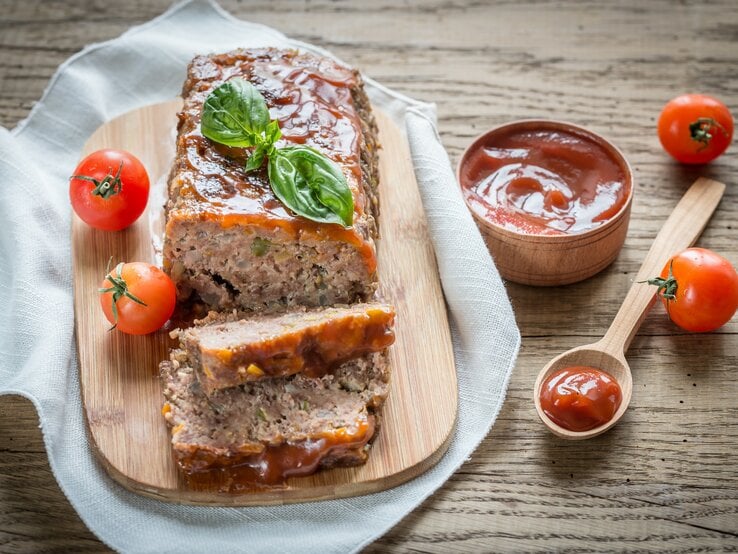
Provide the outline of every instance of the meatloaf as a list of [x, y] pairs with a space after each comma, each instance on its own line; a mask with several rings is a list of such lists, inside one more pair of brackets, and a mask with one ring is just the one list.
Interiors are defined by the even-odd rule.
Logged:
[[246, 383], [238, 387], [217, 391], [210, 398], [204, 394], [197, 380], [190, 360], [184, 350], [173, 350], [170, 360], [161, 363], [160, 372], [166, 402], [162, 411], [171, 431], [172, 443], [176, 462], [188, 477], [226, 470], [229, 476], [228, 483], [246, 483], [250, 486], [278, 484], [288, 477], [309, 474], [320, 468], [357, 465], [365, 462], [370, 443], [378, 427], [377, 410], [387, 397], [389, 375], [385, 352], [370, 354], [343, 364], [333, 373], [316, 379], [301, 375]]
[[[214, 309], [276, 310], [286, 306], [322, 306], [367, 300], [376, 288], [376, 247], [378, 204], [377, 128], [359, 73], [328, 58], [292, 50], [260, 49], [197, 57], [190, 63], [183, 91], [184, 105], [179, 117], [176, 154], [169, 181], [163, 263], [176, 284], [179, 300], [196, 297]], [[322, 152], [342, 169], [354, 197], [353, 226], [346, 228], [337, 224], [312, 222], [289, 211], [270, 189], [266, 168], [247, 173], [244, 168], [249, 150], [226, 147], [206, 139], [200, 131], [200, 117], [204, 101], [214, 88], [236, 76], [251, 82], [265, 98], [272, 118], [278, 120], [283, 137], [276, 145], [305, 144]]]
[[210, 396], [215, 390], [239, 385], [244, 382], [302, 373], [307, 376], [320, 377], [341, 363], [368, 353], [382, 351], [394, 342], [393, 324], [395, 315], [394, 308], [385, 304], [373, 303], [338, 307], [296, 310], [277, 315], [257, 315], [244, 320], [236, 316], [211, 315], [201, 324], [179, 332], [180, 345], [187, 352], [203, 391]]

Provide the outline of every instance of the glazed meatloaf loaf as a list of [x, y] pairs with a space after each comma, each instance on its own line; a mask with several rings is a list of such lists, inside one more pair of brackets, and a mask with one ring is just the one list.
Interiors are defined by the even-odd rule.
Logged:
[[310, 474], [319, 468], [358, 465], [366, 461], [369, 445], [378, 427], [377, 412], [388, 392], [388, 371], [385, 353], [370, 354], [343, 364], [333, 373], [320, 378], [309, 378], [299, 374], [287, 378], [267, 379], [216, 392], [210, 397], [202, 393], [186, 351], [174, 350], [169, 361], [162, 362], [160, 369], [165, 400], [163, 414], [171, 430], [171, 439], [176, 461], [188, 479], [212, 472], [228, 472], [227, 489], [234, 483], [247, 483], [251, 486], [280, 484], [286, 477]]
[[[376, 288], [377, 185], [378, 181], [376, 126], [359, 73], [328, 58], [292, 50], [261, 49], [197, 57], [190, 64], [183, 92], [184, 103], [179, 119], [176, 155], [170, 176], [163, 263], [176, 284], [180, 301], [195, 296], [214, 309], [275, 310], [285, 306], [320, 306], [351, 303], [368, 299]], [[278, 120], [283, 138], [276, 145], [305, 144], [325, 154], [341, 168], [354, 197], [353, 225], [348, 228], [332, 223], [317, 223], [294, 214], [280, 202], [270, 188], [266, 168], [246, 173], [247, 149], [225, 147], [209, 140], [201, 134], [200, 119], [205, 98], [219, 85], [236, 76], [251, 82], [265, 98], [272, 119]]]
[[395, 314], [393, 306], [377, 303], [346, 306], [296, 310], [276, 315], [263, 315], [242, 319], [236, 314], [229, 315], [213, 314], [195, 326], [178, 332], [181, 347], [186, 350], [203, 391], [210, 396], [216, 390], [236, 386], [245, 382], [300, 373], [312, 377], [320, 377], [341, 363], [368, 353], [382, 351], [394, 342], [393, 325]]

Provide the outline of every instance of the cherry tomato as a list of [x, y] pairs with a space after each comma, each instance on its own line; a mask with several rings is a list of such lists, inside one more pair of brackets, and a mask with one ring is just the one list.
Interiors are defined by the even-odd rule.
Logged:
[[148, 334], [161, 328], [171, 316], [175, 307], [176, 298], [175, 287], [171, 279], [160, 269], [150, 264], [141, 262], [119, 263], [106, 277], [101, 284], [101, 305], [107, 319], [114, 327], [125, 333], [137, 335]]
[[720, 101], [710, 96], [698, 94], [685, 94], [675, 98], [665, 105], [658, 120], [658, 135], [664, 149], [679, 162], [690, 164], [702, 164], [713, 160], [726, 150], [732, 139], [734, 127], [733, 119], [727, 107]]
[[738, 273], [728, 260], [709, 250], [701, 248], [688, 248], [670, 259], [662, 270], [660, 277], [648, 280], [649, 284], [658, 285], [658, 293], [662, 300], [672, 321], [680, 327], [690, 332], [705, 332], [714, 330], [728, 322], [738, 309]]
[[70, 180], [69, 194], [73, 209], [81, 219], [94, 228], [109, 231], [121, 230], [131, 225], [143, 213], [148, 200], [150, 183], [148, 175], [142, 163], [133, 155], [122, 150], [104, 149], [91, 154], [80, 162]]

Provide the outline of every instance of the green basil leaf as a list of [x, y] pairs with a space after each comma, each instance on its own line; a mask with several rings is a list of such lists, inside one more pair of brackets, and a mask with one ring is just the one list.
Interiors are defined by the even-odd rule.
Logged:
[[264, 98], [252, 84], [241, 78], [234, 78], [222, 84], [212, 91], [205, 101], [201, 118], [201, 131], [204, 136], [216, 142], [233, 147], [246, 147], [255, 146], [263, 141], [261, 136], [267, 129], [270, 123], [269, 112]]
[[305, 146], [296, 146], [277, 149], [274, 145], [282, 136], [278, 121], [270, 119], [268, 108], [263, 97], [252, 84], [241, 78], [234, 78], [222, 84], [211, 92], [204, 103], [201, 121], [201, 129], [204, 136], [211, 140], [232, 147], [255, 147], [245, 166], [246, 172], [258, 169], [263, 165], [265, 158], [269, 158], [268, 169], [270, 184], [277, 197], [293, 212], [314, 221], [340, 224], [349, 227], [353, 222], [353, 196], [341, 169], [322, 153]]
[[278, 149], [270, 155], [268, 169], [270, 184], [276, 196], [291, 210], [297, 214], [317, 222], [336, 223], [348, 227], [353, 223], [353, 196], [341, 169], [331, 160], [319, 152], [305, 146], [294, 146]]
[[276, 120], [271, 120], [266, 129], [265, 136], [268, 143], [272, 145], [278, 141], [282, 136], [278, 121]]
[[269, 148], [268, 144], [262, 143], [257, 146], [254, 150], [251, 155], [248, 159], [244, 170], [248, 173], [248, 172], [259, 169], [263, 165], [264, 159], [266, 155]]

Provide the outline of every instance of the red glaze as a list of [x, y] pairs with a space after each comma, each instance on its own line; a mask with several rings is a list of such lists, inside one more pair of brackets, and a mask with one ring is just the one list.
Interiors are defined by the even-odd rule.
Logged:
[[586, 133], [546, 127], [540, 129], [528, 130], [512, 127], [495, 132], [486, 145], [483, 141], [478, 149], [469, 153], [460, 173], [461, 186], [469, 206], [479, 217], [513, 231], [529, 234], [547, 235], [580, 233], [601, 225], [617, 214], [626, 203], [630, 193], [630, 186], [623, 166], [608, 149]]
[[563, 369], [553, 373], [543, 383], [540, 395], [541, 406], [545, 414], [556, 424], [571, 431], [586, 431], [600, 426], [610, 421], [621, 404], [622, 393], [619, 385], [611, 375], [601, 370], [591, 367], [577, 366]]
[[199, 124], [202, 106], [212, 90], [231, 78], [242, 77], [251, 82], [265, 98], [272, 119], [278, 119], [282, 136], [277, 146], [302, 144], [310, 146], [324, 153], [341, 168], [353, 194], [355, 218], [364, 213], [367, 200], [360, 184], [362, 178], [361, 157], [362, 125], [353, 101], [351, 89], [358, 78], [353, 71], [339, 64], [307, 56], [297, 65], [294, 60], [300, 56], [297, 52], [288, 51], [278, 58], [265, 49], [261, 54], [252, 52], [232, 53], [211, 57], [199, 57], [194, 60], [192, 72], [200, 81], [187, 98], [180, 117], [179, 150], [185, 153], [181, 161], [190, 176], [185, 182], [177, 183], [178, 207], [170, 212], [169, 220], [198, 220], [217, 221], [224, 227], [235, 225], [256, 225], [266, 228], [279, 228], [294, 237], [309, 236], [318, 240], [338, 240], [352, 245], [362, 254], [370, 274], [376, 270], [376, 252], [373, 243], [354, 227], [347, 228], [334, 224], [316, 223], [293, 214], [274, 195], [269, 185], [266, 166], [245, 176], [243, 168], [249, 152], [240, 148], [231, 148], [209, 141], [202, 135]]
[[[192, 469], [179, 462], [185, 471], [184, 476], [188, 486], [196, 490], [211, 490], [216, 489], [220, 492], [238, 493], [253, 490], [283, 487], [288, 478], [311, 475], [319, 469], [321, 462], [342, 450], [362, 449], [370, 440], [375, 433], [375, 418], [371, 415], [366, 415], [350, 428], [338, 428], [322, 436], [296, 443], [287, 443], [279, 445], [266, 445], [263, 451], [240, 459], [236, 466], [214, 467], [204, 470]], [[239, 454], [233, 451], [234, 457]]]

